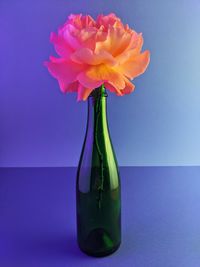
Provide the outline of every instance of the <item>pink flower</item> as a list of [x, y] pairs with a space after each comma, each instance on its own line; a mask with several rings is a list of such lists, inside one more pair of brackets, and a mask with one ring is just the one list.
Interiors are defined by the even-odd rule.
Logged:
[[119, 96], [131, 93], [135, 87], [130, 80], [142, 74], [146, 69], [150, 60], [150, 53], [148, 50], [141, 52], [143, 41], [142, 33], [138, 34], [127, 25], [123, 25], [120, 19], [113, 13], [106, 15], [99, 15], [95, 21], [90, 15], [84, 16], [81, 14], [71, 14], [65, 24], [59, 28], [57, 34], [52, 32], [50, 36], [50, 40], [54, 45], [56, 51], [60, 58], [50, 56], [50, 62], [44, 62], [49, 71], [58, 81], [60, 88], [63, 93], [70, 92], [78, 92], [77, 101], [86, 100], [92, 91], [96, 88], [104, 84], [107, 89]]

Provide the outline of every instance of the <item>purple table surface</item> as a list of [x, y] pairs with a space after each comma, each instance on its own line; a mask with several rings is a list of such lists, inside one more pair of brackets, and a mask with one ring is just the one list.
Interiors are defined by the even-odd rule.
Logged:
[[120, 171], [122, 191], [122, 243], [118, 251], [111, 255], [103, 258], [93, 258], [82, 253], [79, 249], [76, 242], [75, 184], [76, 174], [76, 168], [0, 168], [0, 267], [13, 267], [17, 266], [36, 267], [69, 267], [73, 266], [90, 267], [108, 267], [112, 266], [143, 267], [200, 267], [200, 167], [120, 167]]

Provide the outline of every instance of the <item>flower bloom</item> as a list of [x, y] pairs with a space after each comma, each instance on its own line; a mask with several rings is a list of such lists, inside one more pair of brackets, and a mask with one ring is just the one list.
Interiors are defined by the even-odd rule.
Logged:
[[52, 32], [50, 36], [50, 40], [54, 45], [56, 51], [60, 58], [50, 56], [48, 63], [46, 60], [45, 64], [52, 76], [57, 79], [62, 93], [73, 92], [77, 92], [77, 101], [86, 100], [92, 91], [103, 84], [110, 91], [119, 96], [131, 93], [135, 87], [130, 80], [134, 79], [145, 71], [150, 61], [150, 53], [148, 50], [141, 52], [143, 41], [142, 33], [137, 33], [133, 30], [129, 28], [128, 24], [124, 25], [118, 17], [113, 13], [105, 16], [101, 14], [97, 17], [96, 21], [89, 15], [84, 16], [81, 14], [71, 14], [65, 23], [58, 30], [57, 34]]

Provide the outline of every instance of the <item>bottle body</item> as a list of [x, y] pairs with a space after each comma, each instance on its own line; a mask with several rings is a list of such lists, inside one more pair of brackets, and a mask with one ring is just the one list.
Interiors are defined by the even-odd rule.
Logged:
[[77, 239], [80, 249], [87, 254], [98, 257], [105, 256], [114, 252], [119, 246], [121, 242], [121, 192], [120, 177], [116, 157], [110, 137], [107, 121], [106, 106], [106, 99], [107, 95], [103, 86], [96, 89], [93, 95], [88, 98], [88, 111], [86, 133], [77, 170], [76, 185], [76, 201], [77, 223]]

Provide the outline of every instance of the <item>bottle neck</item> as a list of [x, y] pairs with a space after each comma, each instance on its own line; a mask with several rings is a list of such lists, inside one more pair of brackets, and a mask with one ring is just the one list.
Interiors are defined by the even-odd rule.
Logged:
[[87, 129], [89, 130], [96, 131], [96, 134], [104, 134], [102, 135], [108, 134], [107, 114], [107, 96], [108, 96], [105, 89], [103, 85], [102, 86], [97, 88], [92, 92], [88, 98], [88, 120]]

